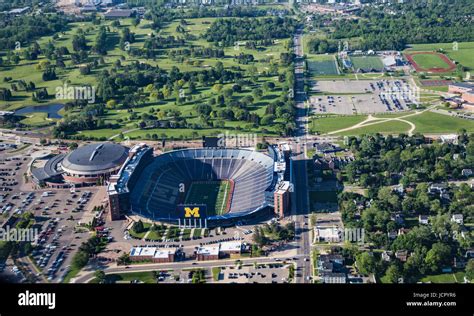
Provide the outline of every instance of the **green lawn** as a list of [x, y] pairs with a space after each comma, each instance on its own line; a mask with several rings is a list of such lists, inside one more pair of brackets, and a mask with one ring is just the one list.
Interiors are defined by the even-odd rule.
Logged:
[[27, 114], [25, 119], [21, 120], [21, 123], [29, 125], [31, 127], [41, 127], [50, 125], [54, 124], [57, 120], [48, 118], [48, 117], [47, 113], [37, 112], [35, 113], [31, 113]]
[[[168, 55], [169, 49], [162, 49], [156, 60], [130, 56], [119, 47], [119, 36], [124, 28], [128, 27], [136, 39], [131, 48], [141, 48], [151, 33], [157, 34], [151, 27], [152, 21], [143, 18], [138, 26], [132, 26], [132, 19], [121, 19], [119, 28], [111, 26], [112, 21], [105, 21], [101, 24], [108, 27], [108, 51], [104, 58], [105, 64], [96, 69], [89, 75], [80, 75], [79, 65], [74, 65], [67, 55], [65, 59], [66, 69], [55, 68], [59, 79], [50, 81], [42, 81], [42, 71], [36, 66], [46, 58], [41, 55], [37, 60], [31, 61], [21, 60], [17, 66], [0, 66], [0, 72], [2, 76], [14, 78], [11, 82], [0, 82], [0, 87], [11, 88], [11, 83], [17, 80], [33, 81], [37, 88], [47, 87], [50, 98], [44, 102], [53, 102], [56, 88], [66, 82], [70, 85], [87, 85], [97, 86], [96, 75], [100, 72], [111, 69], [119, 59], [124, 66], [136, 62], [146, 63], [168, 70], [176, 66], [182, 71], [201, 71], [205, 68], [215, 66], [217, 62], [222, 62], [226, 68], [234, 67], [241, 69], [243, 76], [249, 78], [245, 71], [254, 66], [260, 74], [268, 70], [272, 63], [279, 63], [280, 54], [286, 51], [287, 39], [275, 40], [275, 44], [255, 49], [248, 49], [244, 46], [224, 48], [226, 56], [222, 58], [204, 58], [190, 57], [181, 62], [171, 59]], [[169, 109], [178, 109], [189, 123], [201, 123], [193, 107], [197, 102], [203, 103], [216, 96], [216, 92], [208, 87], [199, 86], [191, 101], [178, 106], [172, 98], [164, 101], [147, 100], [134, 109], [137, 114], [148, 113], [151, 107], [165, 111]], [[79, 131], [75, 135], [93, 139], [106, 139], [136, 127], [140, 119], [130, 120], [130, 112], [113, 109], [100, 118], [107, 124], [116, 124], [115, 128]], [[199, 129], [164, 129], [138, 130], [126, 134], [133, 139], [151, 139], [153, 133], [160, 137], [196, 139], [202, 136], [217, 135], [223, 131], [212, 126]], [[70, 27], [58, 40], [48, 35], [37, 40], [42, 47], [50, 41], [57, 47], [63, 46], [73, 53], [72, 38], [80, 29], [85, 35], [89, 46], [93, 45], [100, 26], [89, 22], [70, 23]], [[284, 85], [278, 81], [278, 77], [260, 77], [258, 82], [250, 87], [245, 87], [243, 92], [233, 94], [236, 100], [248, 95], [268, 81], [275, 82], [275, 90], [265, 92], [263, 98], [254, 102], [249, 111], [263, 117], [267, 105], [277, 100]], [[185, 30], [196, 39], [186, 40], [186, 47], [210, 47], [214, 45], [200, 37], [217, 18], [199, 18], [186, 20]], [[240, 133], [255, 133], [269, 135], [276, 135], [275, 124], [256, 128], [245, 121], [226, 121], [223, 130], [237, 130]], [[27, 105], [37, 105], [41, 103], [33, 101], [31, 92], [18, 91], [13, 93], [13, 100], [6, 102], [0, 101], [0, 110], [21, 108]], [[169, 36], [184, 37], [176, 32], [176, 27], [182, 22], [178, 19], [170, 23], [164, 23], [158, 32], [160, 36]], [[241, 53], [252, 54], [256, 62], [240, 65], [234, 56]], [[42, 126], [44, 121], [40, 116], [28, 117], [22, 122], [32, 127]], [[224, 84], [224, 88], [230, 88], [233, 84]], [[90, 57], [94, 58], [99, 57], [91, 52]], [[279, 65], [280, 72], [286, 68]], [[211, 123], [217, 121], [217, 118], [212, 118]]]
[[191, 229], [184, 229], [182, 234], [182, 238], [183, 240], [187, 240], [191, 238]]
[[313, 117], [310, 124], [310, 130], [312, 134], [317, 132], [322, 134], [325, 133], [342, 129], [350, 127], [363, 121], [368, 117], [364, 115], [354, 115], [352, 116], [339, 116], [317, 117]]
[[412, 112], [401, 112], [399, 113], [381, 113], [374, 115], [373, 116], [377, 118], [397, 118], [405, 116], [414, 113]]
[[430, 112], [424, 112], [424, 113], [406, 118], [405, 120], [409, 121], [415, 124], [416, 126], [415, 132], [424, 133], [452, 133], [457, 132], [461, 129], [465, 129], [469, 132], [474, 132], [474, 121], [463, 119], [441, 114]]
[[426, 276], [420, 279], [421, 282], [443, 283], [456, 283], [453, 273], [443, 273], [445, 274], [432, 275]]
[[336, 135], [344, 136], [368, 134], [373, 134], [377, 133], [386, 134], [392, 134], [407, 133], [410, 128], [410, 126], [406, 123], [398, 121], [390, 121], [388, 122], [384, 122], [371, 125], [344, 132], [343, 132]]
[[140, 233], [136, 233], [133, 229], [130, 229], [129, 232], [130, 236], [140, 239], [144, 238], [144, 237], [148, 231], [151, 226], [151, 224], [149, 223], [143, 223], [144, 231]]
[[147, 239], [152, 240], [161, 240], [163, 236], [165, 231], [163, 230], [151, 230], [149, 234], [147, 235]]
[[201, 237], [202, 231], [203, 230], [199, 228], [195, 228], [193, 232], [192, 238], [196, 238]]
[[[156, 279], [154, 277], [152, 272], [151, 271], [148, 271], [144, 272], [132, 272], [128, 273], [112, 274], [107, 274], [106, 277], [106, 283], [111, 283], [124, 282], [128, 283], [134, 280], [138, 280], [144, 283], [156, 283]], [[90, 283], [97, 283], [97, 279], [93, 279]]]
[[62, 282], [63, 283], [69, 283], [71, 279], [76, 277], [76, 275], [80, 272], [81, 268], [76, 268], [72, 266], [71, 266], [65, 276]]
[[423, 87], [423, 88], [430, 90], [442, 92], [448, 92], [449, 88], [448, 86], [429, 86], [425, 87]]
[[[401, 113], [378, 114], [373, 117], [380, 118], [401, 118], [416, 125], [415, 133], [417, 132], [425, 134], [428, 133], [455, 133], [462, 129], [466, 129], [469, 133], [474, 131], [474, 122], [469, 120], [459, 118], [432, 112], [424, 112], [420, 114], [406, 117], [414, 112], [406, 112]], [[350, 127], [363, 121], [368, 117], [364, 115], [344, 116], [330, 115], [326, 117], [313, 117], [310, 123], [310, 132], [322, 134]], [[396, 121], [382, 122], [374, 124], [376, 121], [367, 123], [373, 125], [364, 126], [351, 130], [339, 133], [337, 135], [344, 136], [357, 135], [378, 133], [389, 134], [407, 133], [410, 127], [406, 122]]]
[[212, 270], [213, 279], [214, 281], [218, 281], [219, 280], [219, 276], [221, 271], [221, 268], [219, 267], [213, 267]]

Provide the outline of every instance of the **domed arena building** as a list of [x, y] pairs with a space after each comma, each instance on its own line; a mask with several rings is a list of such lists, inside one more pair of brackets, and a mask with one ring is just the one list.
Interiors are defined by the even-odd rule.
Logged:
[[121, 145], [107, 142], [108, 143], [98, 143], [85, 145], [67, 154], [58, 155], [51, 158], [45, 163], [43, 167], [31, 169], [31, 173], [35, 182], [41, 185], [52, 186], [84, 186], [102, 183], [112, 175], [117, 173], [128, 157], [129, 149]]
[[106, 179], [111, 175], [117, 173], [127, 158], [129, 149], [121, 145], [112, 143], [101, 143], [99, 144], [92, 144], [81, 147], [73, 151], [65, 156], [61, 163], [61, 167], [63, 172], [63, 177], [65, 181], [74, 184], [91, 184], [95, 183], [101, 179]]

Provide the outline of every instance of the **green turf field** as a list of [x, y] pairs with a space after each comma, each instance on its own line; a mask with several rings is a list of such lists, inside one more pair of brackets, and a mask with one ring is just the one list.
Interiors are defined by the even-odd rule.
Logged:
[[190, 187], [185, 200], [185, 204], [203, 204], [207, 205], [207, 215], [210, 216], [215, 215], [219, 215], [223, 214], [227, 212], [227, 200], [229, 196], [230, 192], [230, 182], [226, 180], [220, 181], [211, 181], [193, 182]]
[[351, 60], [355, 69], [371, 69], [382, 70], [384, 67], [382, 62], [380, 58], [376, 56], [360, 56], [356, 57], [351, 57]]
[[339, 74], [333, 57], [331, 55], [329, 60], [317, 61], [308, 61], [308, 68], [312, 75], [337, 75]]
[[417, 54], [412, 56], [413, 59], [419, 66], [420, 67], [424, 69], [437, 68], [447, 68], [451, 65], [448, 65], [439, 55], [429, 54]]
[[471, 57], [474, 55], [474, 42], [461, 42], [456, 45], [455, 43], [446, 43], [424, 44], [419, 44], [409, 45], [412, 47], [406, 51], [435, 51], [441, 48], [451, 60], [458, 62], [464, 66], [470, 69], [474, 69], [474, 58]]

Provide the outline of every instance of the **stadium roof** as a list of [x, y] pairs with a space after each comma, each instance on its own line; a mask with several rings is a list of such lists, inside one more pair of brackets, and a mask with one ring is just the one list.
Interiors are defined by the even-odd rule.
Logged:
[[66, 156], [62, 162], [62, 166], [65, 171], [88, 172], [104, 171], [115, 168], [123, 163], [128, 156], [129, 148], [113, 143], [100, 143], [98, 144], [92, 144], [81, 147], [75, 150]]

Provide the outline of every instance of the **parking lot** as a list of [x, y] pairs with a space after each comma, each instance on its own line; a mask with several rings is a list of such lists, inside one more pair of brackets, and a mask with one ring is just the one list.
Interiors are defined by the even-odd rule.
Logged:
[[70, 192], [69, 190], [45, 191], [38, 195], [38, 198], [34, 200], [33, 209], [37, 223], [41, 226], [35, 249], [32, 254], [33, 258], [36, 262], [37, 266], [43, 271], [43, 275], [50, 281], [54, 280], [61, 281], [67, 271], [73, 253], [90, 235], [88, 229], [76, 225], [77, 221], [81, 219], [82, 215], [93, 195], [90, 189], [88, 188], [81, 190], [75, 190], [75, 192]]
[[67, 271], [73, 254], [81, 244], [89, 238], [90, 234], [88, 229], [77, 226], [78, 222], [82, 219], [85, 210], [90, 209], [89, 205], [97, 189], [93, 188], [76, 189], [72, 191], [65, 189], [60, 190], [46, 189], [40, 189], [33, 191], [21, 191], [25, 181], [24, 175], [27, 171], [28, 165], [31, 158], [26, 157], [0, 157], [0, 225], [4, 225], [8, 219], [12, 226], [26, 213], [32, 213], [34, 217], [34, 223], [31, 228], [36, 229], [38, 234], [36, 240], [31, 244], [35, 247], [31, 254], [37, 268], [41, 270], [45, 280], [54, 281], [61, 281]]
[[18, 194], [23, 174], [27, 170], [28, 158], [26, 157], [15, 157], [11, 158], [0, 158], [0, 214], [1, 216], [0, 223], [4, 222], [9, 215], [13, 213], [20, 214], [24, 211], [24, 207], [18, 202], [19, 194]]
[[[256, 265], [252, 264], [251, 265], [247, 264], [239, 267], [238, 265], [229, 265], [211, 268], [195, 268], [198, 269], [203, 269], [206, 283], [285, 283], [292, 282], [288, 280], [289, 274], [289, 267], [292, 263], [275, 262], [275, 263], [260, 264]], [[168, 271], [164, 270], [158, 271], [157, 283], [191, 283], [192, 281], [193, 269], [176, 269]], [[219, 268], [218, 281], [215, 280], [213, 274], [213, 269], [216, 269]], [[298, 273], [295, 268], [295, 274]]]
[[334, 80], [330, 81], [316, 81], [313, 87], [313, 91], [321, 94], [310, 96], [310, 107], [313, 114], [331, 113], [348, 115], [353, 114], [392, 112], [404, 111], [410, 109], [409, 105], [416, 103], [417, 96], [415, 91], [405, 82], [401, 80], [351, 80], [339, 81]]
[[289, 267], [291, 263], [286, 264], [280, 263], [272, 263], [270, 264], [261, 264], [248, 266], [244, 266], [240, 268], [231, 266], [227, 267], [222, 267], [219, 279], [216, 283], [289, 283]]

